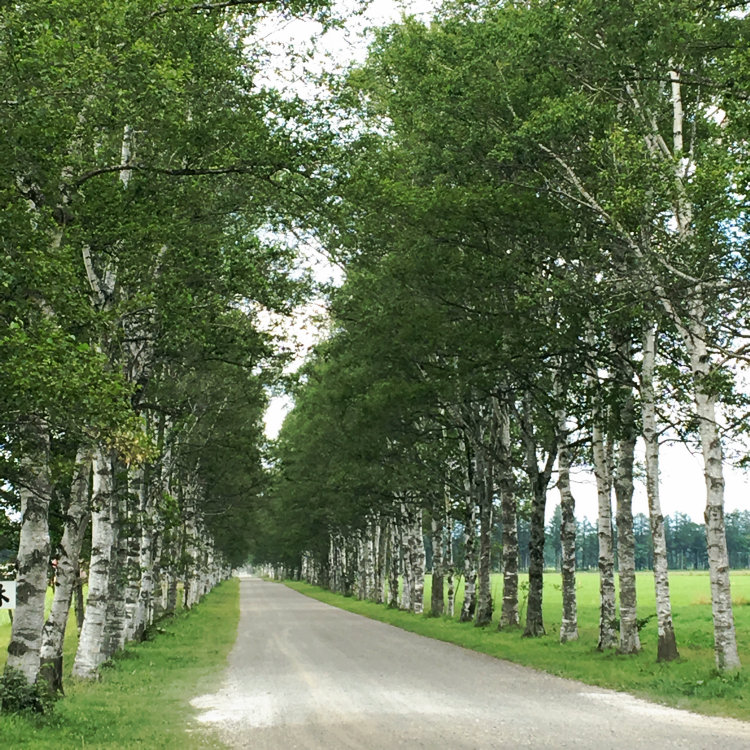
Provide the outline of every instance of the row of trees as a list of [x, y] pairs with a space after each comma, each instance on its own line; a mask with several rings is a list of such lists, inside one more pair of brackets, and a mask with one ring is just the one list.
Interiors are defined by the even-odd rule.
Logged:
[[[140, 638], [155, 619], [175, 609], [179, 580], [188, 607], [248, 554], [253, 535], [253, 500], [263, 493], [263, 410], [286, 357], [267, 330], [268, 311], [284, 312], [297, 302], [305, 284], [291, 276], [292, 253], [267, 238], [286, 211], [287, 193], [305, 177], [315, 151], [286, 129], [298, 106], [253, 84], [264, 59], [251, 34], [267, 13], [325, 12], [325, 2], [240, 0], [221, 2], [52, 0], [42, 3], [19, 0], [4, 4], [0, 18], [0, 274], [0, 481], [4, 512], [12, 522], [3, 536], [19, 539], [14, 567], [18, 593], [6, 666], [32, 683], [45, 677], [56, 690], [62, 687], [62, 645], [72, 593], [86, 574], [89, 592], [72, 675], [95, 678], [102, 663], [128, 640]], [[44, 621], [51, 558], [57, 559], [53, 609]]]
[[[556, 485], [561, 504], [562, 641], [577, 638], [575, 590], [576, 534], [569, 468], [582, 464], [594, 470], [598, 494], [598, 562], [601, 584], [600, 648], [639, 651], [635, 586], [636, 552], [632, 508], [635, 445], [643, 439], [661, 660], [678, 656], [669, 597], [667, 537], [659, 500], [659, 445], [665, 431], [689, 441], [704, 460], [705, 536], [712, 595], [716, 661], [720, 670], [740, 667], [731, 603], [724, 505], [725, 448], [743, 437], [747, 424], [741, 373], [746, 360], [748, 264], [747, 221], [750, 66], [746, 4], [720, 0], [617, 3], [536, 0], [520, 2], [447, 2], [429, 26], [409, 18], [378, 34], [367, 61], [340, 80], [323, 106], [334, 107], [335, 139], [321, 176], [319, 201], [298, 219], [346, 270], [346, 282], [331, 295], [331, 332], [299, 375], [293, 409], [281, 432], [259, 559], [297, 569], [336, 588], [395, 601], [398, 574], [407, 582], [402, 605], [421, 611], [422, 527], [432, 535], [434, 582], [450, 574], [451, 530], [457, 522], [464, 531], [466, 597], [461, 617], [485, 626], [493, 616], [490, 586], [492, 518], [497, 500], [503, 529], [501, 628], [518, 624], [518, 506], [529, 507], [529, 587], [524, 636], [541, 635], [546, 491]], [[619, 617], [615, 595], [615, 542], [619, 575]]]

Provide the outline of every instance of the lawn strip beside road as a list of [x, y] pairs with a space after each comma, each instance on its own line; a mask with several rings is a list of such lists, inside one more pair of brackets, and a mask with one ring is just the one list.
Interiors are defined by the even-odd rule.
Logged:
[[[194, 696], [215, 686], [225, 668], [227, 656], [236, 638], [239, 615], [239, 582], [235, 579], [220, 584], [192, 610], [161, 621], [150, 640], [137, 644], [129, 644], [102, 672], [102, 681], [90, 683], [66, 682], [66, 696], [57, 702], [50, 716], [22, 716], [0, 715], [0, 731], [5, 747], [28, 747], [37, 750], [59, 750], [63, 748], [99, 748], [112, 750], [133, 747], [155, 749], [215, 748], [224, 747], [210, 730], [194, 721], [195, 712], [188, 703]], [[67, 673], [71, 665], [73, 644], [66, 644]]]

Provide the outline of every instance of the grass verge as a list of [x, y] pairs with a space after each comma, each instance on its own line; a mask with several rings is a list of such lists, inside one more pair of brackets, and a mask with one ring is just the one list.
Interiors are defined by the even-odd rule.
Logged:
[[[750, 720], [750, 649], [750, 574], [745, 571], [731, 574], [740, 657], [746, 666], [745, 671], [731, 674], [719, 674], [714, 667], [710, 590], [707, 574], [671, 574], [673, 614], [681, 658], [677, 662], [657, 664], [656, 659], [657, 631], [655, 617], [641, 631], [643, 650], [636, 656], [626, 656], [612, 652], [600, 653], [596, 648], [598, 625], [598, 576], [594, 573], [580, 573], [577, 581], [580, 640], [561, 645], [558, 638], [561, 606], [559, 575], [547, 574], [545, 585], [545, 623], [548, 635], [541, 638], [521, 638], [521, 630], [497, 632], [497, 623], [482, 629], [447, 617], [419, 616], [370, 602], [344, 597], [302, 582], [285, 582], [289, 587], [326, 603], [423, 635], [582, 682], [623, 691], [661, 703], [702, 713]], [[638, 574], [639, 617], [647, 617], [654, 609], [653, 578], [650, 573]], [[502, 587], [501, 576], [493, 577], [493, 599], [500, 602]], [[430, 581], [428, 576], [424, 601], [429, 602]]]
[[[132, 747], [153, 749], [182, 748], [216, 748], [224, 746], [194, 720], [194, 712], [189, 703], [191, 698], [216, 688], [228, 654], [235, 640], [239, 615], [239, 580], [233, 579], [221, 584], [205, 597], [198, 607], [161, 622], [152, 639], [139, 644], [130, 644], [102, 669], [102, 679], [95, 683], [67, 681], [65, 698], [57, 702], [52, 713], [44, 716], [0, 715], [0, 736], [5, 747], [28, 747], [37, 750], [67, 750], [75, 748], [119, 749]], [[70, 669], [72, 649], [66, 648], [66, 661]]]

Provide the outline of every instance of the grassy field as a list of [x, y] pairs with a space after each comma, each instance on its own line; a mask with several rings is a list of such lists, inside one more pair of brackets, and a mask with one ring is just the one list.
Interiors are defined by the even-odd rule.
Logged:
[[[195, 608], [160, 623], [160, 631], [152, 640], [127, 646], [124, 652], [103, 669], [101, 682], [92, 683], [66, 682], [66, 696], [56, 704], [52, 713], [43, 717], [0, 715], [0, 737], [4, 748], [28, 747], [36, 750], [68, 750], [74, 748], [120, 749], [125, 748], [214, 748], [223, 746], [193, 720], [194, 712], [188, 703], [192, 697], [215, 690], [235, 638], [239, 616], [238, 579], [222, 583]], [[69, 676], [76, 645], [76, 629], [71, 622], [65, 645], [65, 669]], [[10, 625], [0, 624], [0, 660], [4, 663]]]
[[[549, 573], [545, 576], [544, 611], [547, 636], [536, 639], [522, 639], [519, 631], [497, 632], [496, 623], [486, 628], [477, 628], [470, 623], [461, 624], [447, 617], [417, 616], [372, 603], [342, 597], [304, 583], [286, 582], [290, 587], [328, 603], [408, 630], [542, 670], [588, 683], [621, 690], [666, 704], [708, 714], [725, 715], [750, 721], [750, 571], [734, 571], [731, 576], [735, 618], [740, 655], [745, 669], [738, 673], [721, 675], [715, 670], [714, 661], [709, 581], [707, 573], [674, 572], [670, 575], [674, 620], [681, 660], [667, 664], [656, 664], [657, 625], [654, 617], [640, 632], [644, 650], [637, 656], [625, 656], [614, 653], [601, 653], [596, 650], [598, 627], [598, 574], [578, 573], [577, 584], [580, 641], [563, 645], [558, 641], [561, 607], [559, 574]], [[639, 617], [646, 617], [655, 611], [653, 576], [648, 573], [639, 573], [637, 581]], [[503, 579], [498, 575], [492, 578], [493, 597], [499, 607]], [[427, 578], [424, 601], [429, 602], [431, 581]]]

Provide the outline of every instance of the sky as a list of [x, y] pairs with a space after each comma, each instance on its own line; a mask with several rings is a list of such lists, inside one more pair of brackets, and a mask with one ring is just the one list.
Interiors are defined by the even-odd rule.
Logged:
[[[288, 53], [290, 43], [298, 50], [310, 47], [312, 36], [320, 34], [320, 27], [314, 22], [296, 19], [282, 24], [272, 19], [259, 30], [259, 36], [273, 49], [272, 62], [261, 80], [282, 87], [286, 86], [303, 95], [315, 96], [315, 90], [301, 80], [306, 70], [316, 72], [339, 69], [351, 61], [364, 61], [367, 49], [367, 28], [398, 21], [404, 13], [423, 17], [427, 21], [437, 3], [432, 0], [373, 0], [363, 15], [355, 17], [352, 10], [362, 10], [363, 4], [357, 0], [339, 0], [337, 7], [341, 15], [351, 19], [345, 30], [334, 30], [321, 38], [316, 53], [300, 61]], [[705, 487], [701, 458], [682, 444], [666, 444], [661, 451], [661, 499], [663, 514], [686, 513], [696, 522], [702, 522], [705, 505]], [[305, 353], [323, 334], [314, 321], [321, 313], [319, 300], [297, 310], [297, 314], [287, 325], [289, 336], [295, 340], [299, 355], [291, 367], [296, 368], [303, 362]], [[577, 470], [571, 475], [572, 488], [576, 501], [576, 514], [579, 519], [585, 516], [592, 521], [598, 516], [595, 478], [589, 471]], [[726, 511], [750, 509], [750, 480], [745, 473], [727, 465], [725, 474], [726, 488]], [[302, 248], [303, 261], [319, 281], [341, 280], [341, 274], [312, 244]], [[287, 397], [273, 397], [266, 415], [266, 435], [274, 438], [292, 404]], [[636, 480], [633, 512], [648, 514], [644, 479]], [[548, 497], [548, 518], [559, 500], [556, 490], [551, 490]], [[639, 446], [641, 461], [643, 448], [642, 442]]]

